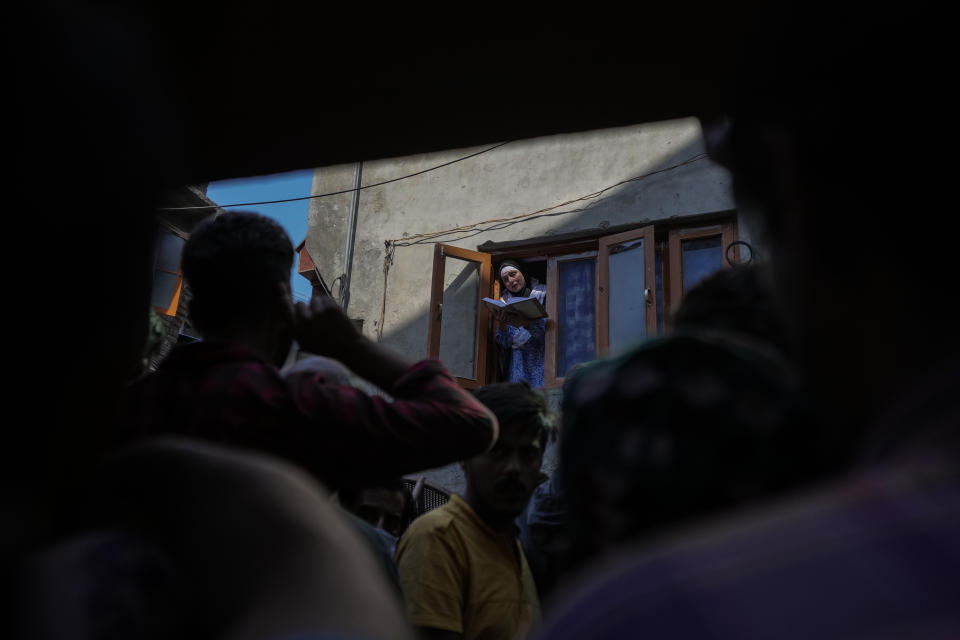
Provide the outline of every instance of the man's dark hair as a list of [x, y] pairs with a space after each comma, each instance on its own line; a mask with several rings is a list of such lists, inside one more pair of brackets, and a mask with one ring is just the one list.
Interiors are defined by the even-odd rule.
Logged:
[[356, 507], [359, 503], [364, 491], [375, 489], [386, 490], [392, 492], [397, 492], [403, 494], [405, 505], [405, 511], [412, 498], [401, 477], [392, 477], [372, 481], [372, 482], [360, 485], [346, 485], [342, 486], [337, 489], [337, 495], [341, 505], [350, 510]]
[[258, 323], [275, 311], [281, 299], [281, 283], [289, 282], [293, 259], [293, 246], [285, 230], [275, 221], [254, 212], [227, 212], [204, 222], [192, 233], [184, 248], [182, 262], [183, 273], [192, 294], [189, 309], [190, 319], [201, 332], [246, 323]]
[[494, 383], [474, 390], [473, 395], [494, 413], [500, 425], [501, 431], [513, 429], [536, 432], [542, 449], [546, 447], [547, 441], [554, 429], [554, 418], [542, 394], [532, 389], [525, 381], [516, 383]]
[[679, 331], [702, 329], [714, 329], [722, 331], [730, 331], [763, 341], [782, 350], [787, 348], [783, 330], [773, 299], [771, 286], [763, 269], [756, 265], [740, 265], [730, 269], [722, 269], [701, 281], [686, 293], [673, 317], [673, 327]]
[[364, 492], [368, 490], [385, 490], [402, 494], [403, 500], [403, 510], [401, 514], [400, 530], [398, 537], [404, 532], [409, 525], [418, 515], [417, 505], [410, 490], [400, 476], [376, 480], [365, 485], [345, 485], [338, 488], [337, 497], [341, 505], [345, 510], [356, 513], [361, 501]]

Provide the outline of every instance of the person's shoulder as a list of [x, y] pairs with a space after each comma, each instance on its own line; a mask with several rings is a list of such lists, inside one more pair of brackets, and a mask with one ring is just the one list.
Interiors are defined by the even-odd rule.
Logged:
[[540, 282], [534, 279], [531, 285], [531, 297], [535, 298], [543, 304], [547, 291], [546, 284]]
[[162, 385], [164, 392], [189, 395], [210, 406], [220, 403], [222, 413], [234, 413], [241, 422], [250, 421], [241, 414], [251, 411], [287, 411], [291, 404], [291, 392], [276, 367], [245, 346], [231, 343], [208, 343], [200, 342], [179, 347], [169, 358], [170, 362], [157, 371], [164, 376]]
[[405, 536], [409, 535], [413, 536], [434, 535], [446, 535], [454, 526], [456, 515], [453, 511], [450, 503], [448, 502], [425, 513], [414, 520], [407, 529]]
[[[648, 540], [624, 547], [588, 567], [555, 598], [554, 615], [537, 638], [595, 638], [597, 625], [602, 623], [609, 638], [626, 637], [636, 628], [672, 628], [676, 637], [734, 637], [722, 630], [750, 628], [765, 637], [842, 637], [854, 629], [864, 638], [877, 628], [905, 629], [904, 638], [945, 623], [957, 626], [955, 595], [959, 583], [955, 573], [941, 571], [957, 551], [960, 527], [954, 515], [960, 505], [955, 461], [930, 457], [866, 471], [851, 478], [749, 510], [735, 512], [657, 542]], [[921, 561], [902, 562], [917, 545], [926, 545], [929, 555]], [[675, 615], [677, 611], [723, 611], [723, 618]], [[896, 579], [885, 580], [882, 591], [873, 587], [885, 571], [895, 572]], [[654, 592], [658, 607], [637, 607]], [[875, 611], [879, 617], [862, 617], [862, 611]], [[898, 607], [887, 607], [888, 601], [897, 601]]]
[[465, 566], [468, 553], [463, 533], [458, 525], [458, 519], [446, 503], [416, 518], [405, 531], [398, 542], [396, 552], [396, 560], [401, 567], [429, 560], [430, 564]]
[[172, 349], [170, 353], [160, 364], [155, 374], [166, 374], [179, 377], [188, 376], [207, 378], [215, 378], [219, 374], [233, 377], [239, 374], [274, 379], [279, 379], [279, 372], [275, 367], [249, 348], [241, 344], [227, 343], [198, 342], [193, 344], [178, 345]]
[[401, 541], [401, 545], [418, 544], [425, 544], [429, 541], [454, 549], [461, 553], [467, 553], [467, 549], [475, 544], [476, 540], [483, 537], [483, 526], [469, 507], [459, 496], [453, 495], [448, 502], [416, 518], [407, 529]]
[[341, 508], [343, 516], [354, 530], [360, 535], [377, 554], [390, 556], [390, 551], [385, 540], [378, 533], [378, 529], [363, 519], [348, 510]]

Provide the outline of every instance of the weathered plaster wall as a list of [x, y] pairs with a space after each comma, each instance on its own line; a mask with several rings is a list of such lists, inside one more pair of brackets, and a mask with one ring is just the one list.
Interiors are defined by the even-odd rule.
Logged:
[[[492, 151], [423, 174], [360, 191], [348, 314], [364, 320], [364, 332], [375, 337], [379, 329], [384, 298], [384, 241], [397, 241], [387, 283], [381, 341], [414, 359], [425, 358], [433, 244], [437, 241], [473, 250], [486, 241], [546, 240], [558, 234], [593, 231], [600, 233], [612, 227], [734, 210], [729, 172], [706, 158], [699, 122], [693, 118], [513, 142]], [[351, 206], [350, 193], [311, 200], [307, 247], [328, 283], [344, 272], [344, 250]], [[371, 185], [422, 171], [487, 148], [479, 147], [362, 163], [362, 185]], [[316, 170], [313, 186], [314, 195], [351, 189], [357, 165], [343, 165]], [[487, 223], [472, 231], [450, 233], [434, 240], [421, 239], [416, 236], [553, 208], [548, 214], [509, 224]], [[451, 488], [463, 486], [458, 467], [430, 474], [430, 480]], [[740, 239], [752, 240], [751, 230], [739, 220]], [[562, 205], [628, 180], [596, 197]], [[554, 465], [552, 453], [546, 466]]]
[[[551, 235], [675, 218], [734, 209], [728, 172], [705, 157], [700, 126], [694, 118], [615, 129], [513, 142], [493, 151], [421, 175], [361, 191], [351, 281], [350, 316], [363, 318], [365, 331], [372, 336], [378, 331], [384, 288], [384, 242], [488, 220], [510, 217], [554, 206], [652, 172], [659, 172], [610, 190], [601, 196], [554, 209], [551, 215], [477, 233], [452, 233], [438, 240], [474, 250], [485, 241], [549, 239]], [[389, 274], [382, 341], [417, 359], [426, 355], [426, 308], [429, 296], [433, 243], [423, 241], [409, 246], [397, 246]], [[328, 283], [344, 272], [344, 249], [350, 210], [350, 193], [311, 200], [307, 246]], [[479, 147], [362, 163], [362, 185], [369, 185], [414, 173], [483, 149]], [[313, 194], [345, 190], [352, 186], [355, 164], [317, 169], [313, 186]], [[741, 222], [741, 237], [751, 235]]]

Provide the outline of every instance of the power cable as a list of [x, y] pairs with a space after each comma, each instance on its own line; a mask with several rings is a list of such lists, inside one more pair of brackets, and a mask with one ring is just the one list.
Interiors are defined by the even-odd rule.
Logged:
[[[561, 203], [535, 211], [509, 217], [487, 220], [438, 231], [416, 234], [384, 241], [385, 251], [383, 268], [384, 280], [380, 316], [377, 327], [378, 341], [382, 339], [385, 317], [388, 279], [389, 270], [393, 263], [396, 246], [406, 246], [429, 243], [447, 235], [462, 232], [473, 232], [456, 240], [494, 229], [501, 229], [523, 221], [527, 221], [541, 217], [563, 215], [585, 210], [583, 207], [566, 211], [554, 212], [554, 210], [574, 203], [596, 198], [616, 187], [688, 165], [708, 157], [707, 153], [699, 153], [679, 163], [617, 182], [592, 193], [565, 201]], [[493, 225], [486, 228], [477, 228], [481, 225]]]
[[[608, 191], [625, 184], [638, 181], [657, 174], [667, 172], [703, 159], [708, 157], [706, 153], [699, 153], [679, 163], [644, 174], [623, 180], [591, 193], [548, 207], [531, 212], [510, 217], [487, 220], [438, 231], [411, 235], [387, 241], [398, 246], [405, 246], [409, 244], [418, 244], [425, 240], [429, 240], [456, 232], [477, 230], [475, 229], [481, 225], [496, 223], [510, 223], [539, 216], [558, 208], [578, 202], [599, 197]], [[583, 210], [576, 209], [566, 213], [570, 213]]]
[[327, 193], [301, 197], [255, 202], [251, 202], [220, 205], [208, 205], [177, 207], [160, 207], [157, 211], [176, 211], [209, 209], [282, 203], [306, 200], [344, 194], [388, 184], [420, 175], [481, 155], [510, 143], [512, 141], [506, 141], [477, 152], [410, 174], [373, 184]]

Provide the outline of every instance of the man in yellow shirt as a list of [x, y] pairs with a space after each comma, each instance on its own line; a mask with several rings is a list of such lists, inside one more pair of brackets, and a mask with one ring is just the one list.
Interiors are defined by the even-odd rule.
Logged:
[[554, 422], [542, 396], [524, 383], [493, 384], [474, 391], [474, 395], [496, 415], [500, 424], [500, 437], [489, 451], [462, 463], [466, 478], [465, 496], [453, 495], [450, 501], [415, 520], [400, 540], [396, 554], [400, 580], [412, 621], [427, 639], [510, 640], [524, 637], [541, 616], [535, 583], [519, 543], [514, 519], [523, 511], [535, 487], [546, 477], [540, 472], [543, 451]]

